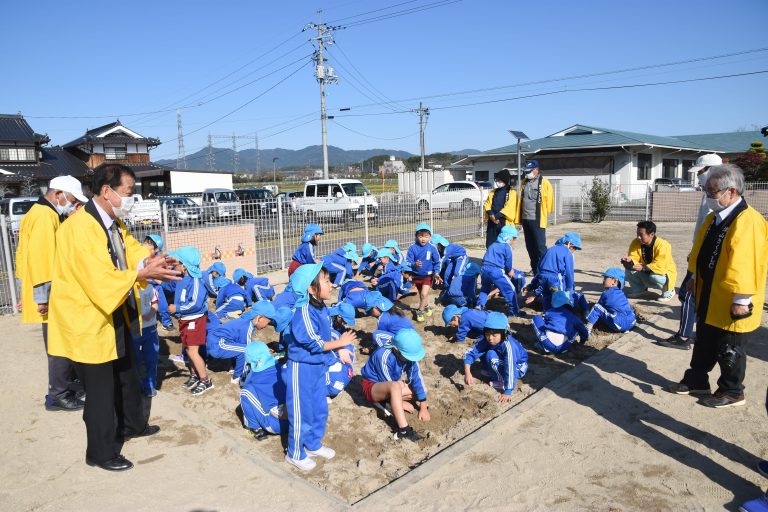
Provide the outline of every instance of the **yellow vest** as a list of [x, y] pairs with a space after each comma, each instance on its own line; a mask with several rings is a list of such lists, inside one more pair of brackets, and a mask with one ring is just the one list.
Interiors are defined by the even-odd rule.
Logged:
[[52, 281], [54, 263], [56, 248], [56, 233], [61, 223], [58, 213], [51, 207], [41, 204], [34, 204], [21, 220], [16, 258], [16, 275], [21, 281], [22, 323], [47, 323], [48, 315], [41, 315], [37, 310], [37, 305], [34, 300], [33, 288], [38, 285]]
[[[672, 256], [671, 244], [657, 235], [653, 247], [653, 260], [650, 264], [646, 265], [654, 274], [666, 275], [668, 280], [663, 291], [674, 291], [677, 277], [676, 265]], [[633, 260], [635, 264], [639, 263], [645, 265], [642, 255], [640, 242], [636, 237], [630, 244], [628, 252], [628, 256]]]
[[[507, 199], [500, 213], [506, 218], [506, 225], [513, 225], [517, 223], [515, 216], [517, 208], [517, 192], [514, 188], [510, 188]], [[487, 210], [492, 209], [492, 205], [493, 197], [497, 189], [493, 189], [489, 194], [484, 203], [484, 218], [487, 223], [488, 220]]]
[[149, 255], [149, 251], [130, 234], [123, 223], [117, 220], [125, 245], [128, 270], [118, 270], [113, 263], [108, 248], [109, 241], [103, 225], [82, 207], [64, 223], [57, 233], [57, 250], [49, 310], [48, 353], [52, 355], [66, 357], [76, 362], [96, 364], [117, 359], [116, 338], [112, 314], [122, 306], [129, 292], [134, 293], [138, 305], [140, 300], [136, 283], [139, 263]]
[[[705, 323], [714, 327], [733, 332], [752, 332], [760, 326], [764, 303], [768, 261], [768, 224], [761, 214], [752, 207], [748, 207], [735, 218], [730, 226], [722, 244], [719, 258], [715, 267]], [[734, 321], [729, 314], [734, 294], [752, 295], [753, 313], [749, 318]], [[715, 213], [709, 213], [698, 232], [689, 258], [688, 271], [696, 273], [696, 261], [707, 230], [714, 218]], [[696, 300], [698, 304], [703, 284], [697, 273], [695, 277]]]
[[[540, 221], [539, 225], [542, 229], [547, 227], [547, 222], [548, 214], [554, 210], [554, 195], [551, 183], [548, 179], [542, 177], [540, 188], [541, 199], [540, 206]], [[515, 220], [515, 224], [519, 224], [522, 218], [522, 200], [517, 203], [517, 216]], [[523, 187], [526, 182], [530, 180], [524, 178], [523, 183]], [[521, 195], [523, 194], [522, 187], [521, 188]], [[538, 176], [534, 179], [538, 181]]]

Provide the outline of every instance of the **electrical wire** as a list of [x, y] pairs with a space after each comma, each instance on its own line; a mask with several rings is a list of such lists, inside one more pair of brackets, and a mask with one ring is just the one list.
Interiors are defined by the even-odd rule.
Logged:
[[355, 21], [340, 27], [345, 29], [391, 19], [415, 13], [433, 9], [460, 2], [463, 0], [442, 0], [428, 4], [381, 15], [361, 20]]
[[390, 141], [401, 140], [409, 138], [419, 133], [418, 131], [401, 137], [391, 138], [387, 138], [375, 136], [368, 134], [363, 133], [350, 128], [340, 123], [333, 119], [332, 122], [336, 125], [348, 131], [367, 138], [375, 139], [379, 140]]

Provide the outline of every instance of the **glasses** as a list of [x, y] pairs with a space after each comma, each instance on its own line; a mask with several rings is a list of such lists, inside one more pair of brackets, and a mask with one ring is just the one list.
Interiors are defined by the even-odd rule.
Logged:
[[711, 198], [713, 199], [718, 198], [719, 194], [729, 189], [725, 189], [719, 190], [714, 191], [706, 189], [704, 190], [706, 197]]

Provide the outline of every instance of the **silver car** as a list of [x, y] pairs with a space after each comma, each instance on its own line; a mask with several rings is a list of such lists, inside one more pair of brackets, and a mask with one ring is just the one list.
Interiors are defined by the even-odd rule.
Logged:
[[162, 207], [167, 208], [167, 215], [168, 223], [172, 225], [189, 224], [197, 224], [203, 222], [202, 208], [188, 197], [166, 197], [161, 200]]

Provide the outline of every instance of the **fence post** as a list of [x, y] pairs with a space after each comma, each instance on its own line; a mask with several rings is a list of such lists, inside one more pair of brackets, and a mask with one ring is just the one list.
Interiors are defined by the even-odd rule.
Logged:
[[432, 190], [430, 187], [429, 192], [429, 205], [430, 225], [431, 229], [435, 229], [434, 221], [433, 204], [433, 199]]
[[365, 243], [369, 243], [369, 232], [368, 209], [368, 193], [366, 192], [363, 197], [364, 201], [364, 235]]
[[646, 186], [645, 208], [645, 216], [644, 220], [646, 221], [650, 220], [650, 186]]
[[[7, 221], [7, 217], [4, 215], [0, 215], [0, 230], [3, 230], [0, 234], [3, 244], [3, 250], [6, 263], [7, 274], [12, 302], [11, 307], [13, 316], [17, 314], [17, 308], [18, 300], [16, 292], [15, 273], [13, 269], [9, 238], [9, 231]], [[28, 308], [31, 305], [27, 305]]]
[[[169, 229], [168, 228], [168, 204], [163, 202], [162, 209], [162, 218], [164, 237], [163, 237], [167, 247]], [[203, 210], [201, 208], [201, 214], [203, 214]]]
[[278, 225], [279, 238], [280, 252], [280, 265], [282, 270], [285, 270], [285, 250], [283, 228], [283, 208], [282, 204], [283, 198], [282, 196], [277, 196], [277, 203]]
[[556, 181], [554, 187], [555, 202], [554, 215], [554, 225], [557, 225], [557, 216], [558, 210], [560, 206], [560, 202], [558, 194], [559, 187], [559, 183], [560, 182]]
[[478, 187], [479, 199], [479, 223], [478, 236], [482, 237], [483, 232], [484, 216], [483, 190], [482, 188]]
[[581, 206], [580, 211], [580, 219], [582, 223], [584, 220], [584, 200], [583, 193], [580, 199]]

